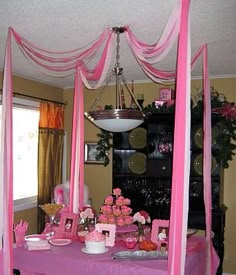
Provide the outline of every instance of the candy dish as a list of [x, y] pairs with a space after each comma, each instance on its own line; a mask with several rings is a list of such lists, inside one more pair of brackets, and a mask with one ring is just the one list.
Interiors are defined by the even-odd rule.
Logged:
[[123, 239], [125, 247], [129, 249], [134, 249], [136, 246], [137, 242], [137, 238], [133, 237], [126, 237], [128, 238], [124, 238], [124, 241]]
[[110, 249], [106, 248], [104, 249], [106, 250], [99, 252], [91, 252], [87, 251], [86, 247], [85, 247], [80, 250], [83, 252], [89, 254], [101, 254], [105, 253]]

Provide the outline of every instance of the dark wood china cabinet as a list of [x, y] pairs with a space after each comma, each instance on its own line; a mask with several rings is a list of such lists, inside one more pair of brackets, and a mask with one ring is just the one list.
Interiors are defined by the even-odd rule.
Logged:
[[[124, 196], [131, 199], [132, 207], [134, 212], [144, 209], [149, 212], [152, 219], [169, 219], [170, 213], [171, 194], [172, 172], [172, 155], [173, 145], [174, 113], [154, 113], [139, 127], [129, 132], [117, 133], [113, 133], [113, 188], [120, 188]], [[202, 121], [193, 117], [191, 129], [191, 162], [190, 179], [189, 202], [189, 210], [188, 227], [198, 229], [205, 229], [205, 219], [203, 195], [202, 161]], [[225, 210], [221, 197], [223, 185], [221, 174], [222, 168], [214, 156], [214, 151], [217, 146], [215, 140], [217, 119], [212, 118], [212, 186], [212, 230], [214, 233], [213, 243], [221, 260], [221, 263], [218, 269], [218, 274], [222, 274], [222, 263], [224, 255], [224, 240]]]

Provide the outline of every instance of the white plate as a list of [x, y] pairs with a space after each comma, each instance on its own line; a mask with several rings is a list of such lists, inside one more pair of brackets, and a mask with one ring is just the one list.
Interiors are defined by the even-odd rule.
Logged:
[[49, 243], [56, 246], [62, 246], [70, 244], [72, 241], [73, 240], [67, 239], [51, 239], [50, 238]]
[[35, 241], [33, 242], [38, 241], [45, 240], [46, 238], [46, 236], [44, 235], [36, 234], [32, 234], [34, 235], [29, 235], [25, 236], [25, 241]]
[[104, 248], [106, 249], [102, 252], [94, 252], [92, 253], [87, 251], [85, 247], [80, 250], [83, 252], [89, 254], [102, 254], [108, 251], [108, 248]]
[[189, 237], [197, 233], [198, 230], [196, 229], [188, 229], [187, 232], [187, 237]]

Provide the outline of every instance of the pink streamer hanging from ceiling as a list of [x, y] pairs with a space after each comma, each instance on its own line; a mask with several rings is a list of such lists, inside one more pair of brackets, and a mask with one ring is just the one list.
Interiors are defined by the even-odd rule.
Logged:
[[0, 254], [0, 275], [8, 275], [12, 274], [13, 267], [12, 256], [13, 232], [13, 163], [13, 156], [12, 152], [13, 148], [12, 127], [12, 80], [11, 76], [12, 72], [11, 55], [11, 30], [8, 31], [5, 59], [4, 70], [3, 86], [2, 103], [2, 114], [1, 147], [0, 170], [0, 186], [1, 190], [0, 195], [0, 213], [1, 222], [0, 233], [0, 250], [3, 250]]

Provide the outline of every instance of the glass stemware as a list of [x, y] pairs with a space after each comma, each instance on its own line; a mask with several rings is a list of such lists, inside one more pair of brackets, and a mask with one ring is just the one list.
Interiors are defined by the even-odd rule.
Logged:
[[49, 203], [47, 204], [41, 205], [39, 206], [49, 218], [49, 228], [47, 228], [47, 234], [50, 239], [54, 234], [54, 223], [56, 214], [63, 208], [63, 205], [61, 204]]

